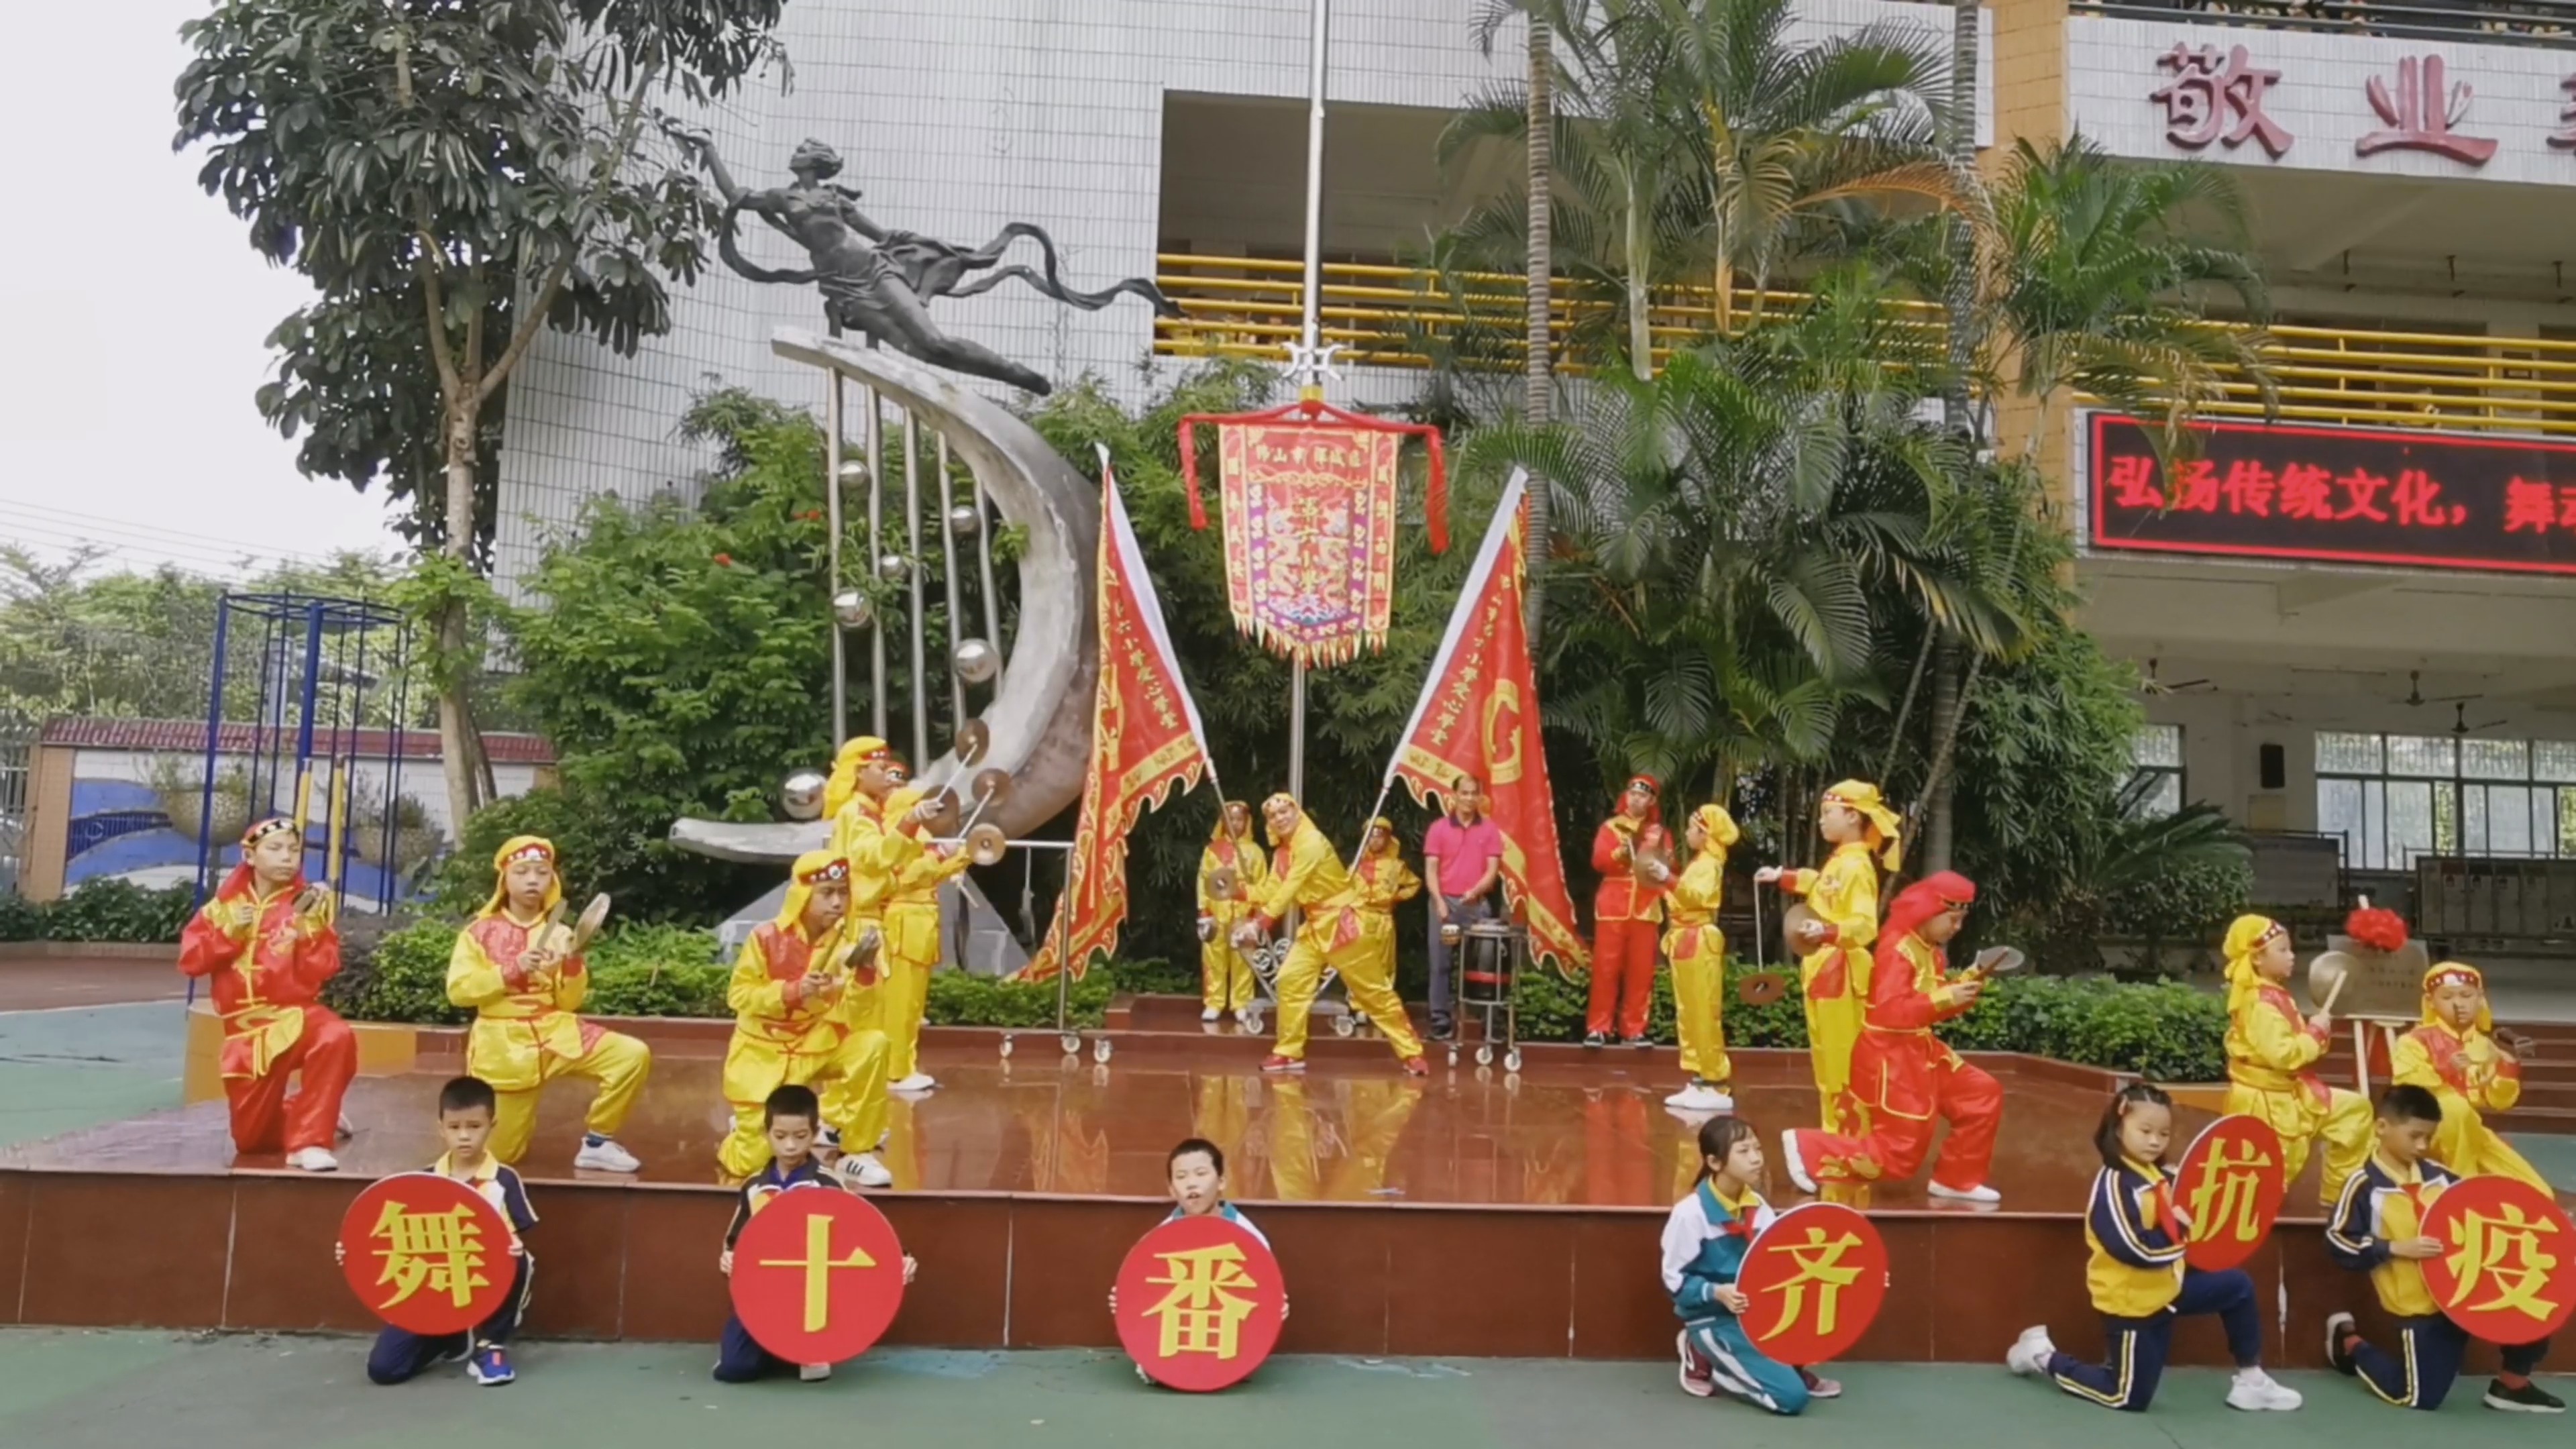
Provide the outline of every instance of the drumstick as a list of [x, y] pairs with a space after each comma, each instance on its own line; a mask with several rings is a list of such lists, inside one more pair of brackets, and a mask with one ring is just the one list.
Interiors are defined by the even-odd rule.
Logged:
[[2335, 1003], [2339, 998], [2353, 973], [2347, 970], [2337, 980], [2330, 990], [2326, 999], [2319, 1007], [2319, 1014], [2331, 1014]]

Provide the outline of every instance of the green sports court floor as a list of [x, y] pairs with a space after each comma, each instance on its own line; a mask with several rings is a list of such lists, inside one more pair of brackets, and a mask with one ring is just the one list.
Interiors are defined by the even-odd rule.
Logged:
[[[620, 1449], [849, 1439], [897, 1449], [973, 1446], [1217, 1449], [1432, 1449], [1453, 1445], [1542, 1446], [1551, 1449], [1672, 1449], [1676, 1445], [2026, 1449], [2193, 1449], [2387, 1446], [2438, 1423], [2444, 1445], [2568, 1443], [2576, 1421], [2498, 1414], [2477, 1405], [2478, 1380], [2464, 1382], [2437, 1421], [2389, 1410], [2352, 1383], [2321, 1372], [2283, 1375], [2310, 1396], [2298, 1414], [2245, 1415], [2224, 1408], [2222, 1373], [2178, 1370], [2148, 1416], [2112, 1415], [1991, 1367], [1859, 1365], [1839, 1370], [1852, 1392], [1791, 1422], [1680, 1394], [1670, 1364], [1278, 1358], [1237, 1390], [1203, 1399], [1146, 1389], [1116, 1357], [1088, 1352], [958, 1353], [889, 1350], [847, 1367], [829, 1383], [720, 1386], [707, 1379], [711, 1347], [530, 1342], [520, 1356], [521, 1381], [501, 1391], [477, 1389], [452, 1367], [399, 1389], [366, 1384], [363, 1339], [0, 1329], [0, 1447], [115, 1449], [172, 1435], [140, 1425], [186, 1425], [189, 1449], [447, 1449], [466, 1438], [481, 1446], [614, 1444]], [[0, 1146], [177, 1104], [183, 1019], [172, 1003], [0, 1014]]]

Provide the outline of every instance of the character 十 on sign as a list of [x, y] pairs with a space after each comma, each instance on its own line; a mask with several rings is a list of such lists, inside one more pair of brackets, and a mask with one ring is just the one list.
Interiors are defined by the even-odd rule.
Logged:
[[733, 1305], [746, 1331], [768, 1352], [796, 1364], [832, 1364], [858, 1357], [882, 1337], [899, 1310], [904, 1290], [904, 1254], [892, 1227], [875, 1206], [847, 1191], [814, 1190], [782, 1192], [752, 1217], [735, 1244], [730, 1289]]

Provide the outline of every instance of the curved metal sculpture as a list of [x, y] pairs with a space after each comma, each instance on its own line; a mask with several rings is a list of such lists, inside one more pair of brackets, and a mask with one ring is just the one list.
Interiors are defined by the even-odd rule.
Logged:
[[[1100, 532], [1098, 492], [1020, 418], [916, 360], [795, 329], [781, 329], [773, 335], [772, 350], [781, 357], [836, 371], [903, 407], [943, 436], [968, 465], [1006, 522], [1025, 527], [1028, 542], [1017, 563], [1021, 590], [1018, 628], [998, 692], [980, 718], [990, 728], [989, 750], [977, 766], [1007, 770], [1014, 786], [985, 816], [1013, 837], [1024, 835], [1074, 803], [1080, 793], [1090, 748], [1090, 715], [1098, 668], [1091, 562]], [[674, 844], [730, 861], [783, 862], [828, 840], [829, 821], [764, 824], [681, 819], [670, 830]], [[965, 793], [954, 751], [929, 764], [918, 777], [927, 786], [955, 781]]]

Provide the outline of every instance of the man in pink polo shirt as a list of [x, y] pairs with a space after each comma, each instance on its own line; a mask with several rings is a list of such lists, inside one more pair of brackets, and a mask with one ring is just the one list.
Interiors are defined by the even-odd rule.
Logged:
[[1443, 926], [1465, 927], [1490, 918], [1504, 842], [1497, 826], [1483, 814], [1482, 783], [1472, 775], [1459, 776], [1447, 801], [1448, 812], [1428, 829], [1424, 846], [1425, 874], [1433, 886], [1429, 949], [1431, 1037], [1444, 1040], [1455, 1033], [1451, 971], [1452, 947], [1444, 937]]

